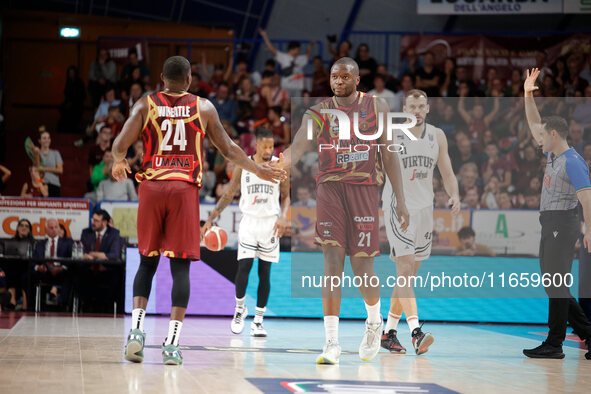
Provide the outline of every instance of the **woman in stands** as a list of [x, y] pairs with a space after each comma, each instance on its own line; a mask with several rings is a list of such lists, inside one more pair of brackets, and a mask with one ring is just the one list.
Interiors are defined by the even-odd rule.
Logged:
[[[4, 267], [5, 269], [8, 291], [10, 294], [10, 304], [8, 305], [8, 309], [27, 310], [27, 304], [26, 286], [27, 282], [27, 262], [16, 262], [12, 261]], [[31, 251], [35, 241], [32, 234], [32, 223], [27, 219], [23, 218], [18, 221], [16, 233], [12, 240], [29, 244]], [[17, 293], [22, 297], [22, 303], [17, 303]], [[28, 248], [23, 248], [23, 250], [29, 250], [29, 246]]]
[[39, 152], [41, 157], [41, 165], [38, 169], [38, 171], [44, 173], [43, 182], [48, 188], [48, 197], [60, 197], [60, 181], [59, 177], [63, 172], [63, 161], [60, 152], [56, 150], [50, 149], [51, 141], [50, 133], [46, 129], [44, 125], [39, 128], [39, 138], [40, 148], [35, 148], [36, 153]]
[[43, 175], [38, 169], [38, 167], [30, 166], [29, 170], [31, 178], [30, 185], [26, 182], [24, 183], [22, 187], [20, 196], [28, 198], [37, 197], [48, 197], [49, 193], [48, 185], [44, 184]]

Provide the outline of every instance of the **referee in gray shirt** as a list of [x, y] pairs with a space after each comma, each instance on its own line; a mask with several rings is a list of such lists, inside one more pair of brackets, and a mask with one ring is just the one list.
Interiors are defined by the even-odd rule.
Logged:
[[[572, 296], [568, 287], [564, 285], [566, 275], [571, 272], [574, 247], [580, 233], [577, 208], [579, 200], [582, 206], [586, 224], [591, 222], [591, 184], [588, 167], [584, 160], [573, 148], [569, 148], [567, 141], [568, 125], [565, 119], [555, 116], [541, 118], [534, 101], [533, 92], [539, 88], [534, 85], [539, 75], [539, 70], [535, 68], [527, 72], [527, 78], [524, 84], [525, 106], [526, 117], [534, 139], [542, 148], [547, 160], [542, 189], [540, 210], [541, 236], [539, 253], [541, 274], [549, 278], [552, 283], [545, 290], [549, 298], [548, 337], [541, 345], [533, 349], [526, 349], [522, 352], [527, 356], [535, 358], [564, 358], [562, 344], [566, 336], [567, 322], [571, 325], [575, 333], [589, 346], [591, 342], [591, 325], [578, 303]], [[587, 226], [582, 245], [591, 252], [591, 226]], [[586, 352], [586, 358], [591, 360], [591, 352]]]

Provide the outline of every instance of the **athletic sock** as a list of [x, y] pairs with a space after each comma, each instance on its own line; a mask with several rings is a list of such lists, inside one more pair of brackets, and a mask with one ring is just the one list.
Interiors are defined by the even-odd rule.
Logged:
[[401, 317], [402, 316], [394, 314], [391, 312], [389, 312], [386, 324], [386, 326], [384, 331], [387, 333], [391, 330], [396, 330], [397, 328], [398, 323]]
[[324, 316], [324, 323], [326, 342], [331, 341], [338, 342], [339, 316], [329, 315], [331, 316]]
[[138, 329], [142, 331], [143, 332], [144, 331], [143, 326], [144, 324], [145, 310], [140, 308], [137, 308], [132, 310], [132, 329]]
[[368, 305], [366, 302], [365, 305], [368, 316], [367, 321], [370, 323], [377, 324], [375, 323], [380, 323], [381, 318], [380, 313], [380, 300], [378, 300], [378, 302], [374, 305]]
[[176, 320], [171, 320], [169, 323], [169, 331], [165, 341], [165, 345], [171, 345], [178, 346], [180, 333], [181, 331], [182, 326], [183, 322]]
[[236, 302], [236, 309], [238, 309], [240, 310], [244, 308], [244, 305], [245, 297], [241, 297], [243, 298], [235, 298]]
[[260, 308], [261, 307], [256, 307], [255, 312], [254, 323], [262, 323], [263, 321], [263, 316], [266, 310], [266, 307]]
[[411, 334], [413, 333], [414, 329], [419, 328], [419, 320], [417, 315], [410, 315], [412, 316], [407, 316], [406, 320], [410, 330]]

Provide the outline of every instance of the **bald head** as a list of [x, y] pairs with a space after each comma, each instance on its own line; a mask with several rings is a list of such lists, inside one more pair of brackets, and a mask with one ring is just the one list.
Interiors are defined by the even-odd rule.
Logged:
[[59, 231], [59, 224], [57, 220], [55, 219], [48, 219], [46, 223], [46, 235], [50, 237], [51, 238], [53, 238], [58, 235]]
[[357, 62], [353, 59], [349, 57], [343, 57], [339, 59], [332, 65], [331, 71], [337, 67], [340, 67], [345, 66], [349, 72], [350, 73], [354, 76], [359, 76], [359, 68]]

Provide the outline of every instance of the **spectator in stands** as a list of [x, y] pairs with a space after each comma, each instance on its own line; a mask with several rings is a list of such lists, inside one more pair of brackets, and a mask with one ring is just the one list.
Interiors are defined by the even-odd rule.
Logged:
[[128, 152], [127, 157], [128, 162], [132, 172], [130, 177], [135, 185], [135, 175], [140, 169], [143, 163], [143, 157], [144, 153], [143, 140], [139, 139], [132, 145], [132, 149]]
[[85, 198], [88, 198], [96, 204], [98, 200], [97, 199], [97, 188], [101, 181], [108, 179], [109, 175], [108, 170], [113, 164], [113, 156], [111, 150], [111, 148], [107, 148], [103, 155], [103, 160], [98, 164], [94, 166], [91, 174], [90, 183], [92, 187], [92, 191], [85, 194]]
[[[69, 298], [70, 282], [67, 265], [62, 264], [58, 262], [46, 261], [46, 262], [33, 264], [32, 284], [46, 283], [51, 285], [51, 289], [47, 295], [46, 302], [49, 305], [56, 305], [65, 306]], [[51, 218], [46, 221], [46, 238], [36, 244], [33, 257], [37, 259], [48, 258], [71, 258], [73, 243], [71, 239], [59, 238], [59, 222], [55, 219]]]
[[[200, 74], [196, 72], [192, 72], [192, 79], [188, 91], [190, 93], [203, 98], [207, 98], [211, 92], [211, 88], [205, 89], [203, 85]], [[209, 85], [205, 81], [205, 84]]]
[[511, 194], [506, 190], [501, 189], [501, 190], [496, 196], [497, 204], [499, 209], [509, 210], [514, 208]]
[[440, 188], [435, 189], [434, 196], [434, 208], [444, 209], [449, 208], [448, 201], [449, 201], [449, 197], [445, 191], [442, 187], [438, 187]]
[[43, 183], [48, 186], [48, 197], [60, 197], [60, 187], [61, 187], [59, 175], [63, 174], [63, 161], [60, 153], [56, 150], [50, 149], [51, 141], [50, 133], [45, 129], [45, 125], [39, 128], [39, 137], [40, 149], [35, 147], [35, 151], [40, 153], [42, 166], [38, 167], [38, 171], [43, 174]]
[[113, 134], [113, 138], [116, 138], [122, 129], [125, 118], [122, 113], [119, 106], [110, 106], [109, 109], [107, 118], [104, 123], [111, 129]]
[[[27, 277], [28, 270], [27, 263], [12, 261], [7, 264], [3, 265], [4, 270], [6, 274], [7, 287], [10, 295], [10, 300], [6, 307], [11, 310], [15, 309], [17, 310], [22, 309], [26, 310], [28, 306], [26, 291], [28, 278]], [[18, 221], [15, 235], [11, 240], [26, 244], [24, 248], [19, 250], [27, 251], [32, 250], [35, 242], [32, 233], [32, 227], [31, 222], [27, 219], [23, 218]], [[22, 298], [22, 302], [19, 306], [17, 296]]]
[[529, 188], [529, 183], [532, 177], [536, 175], [539, 170], [539, 161], [536, 152], [535, 148], [531, 145], [527, 145], [523, 151], [523, 158], [519, 158], [519, 170], [517, 176], [517, 181], [515, 182], [515, 186], [518, 191], [523, 191]]
[[333, 58], [332, 59], [332, 63], [336, 62], [339, 59], [343, 57], [350, 57], [349, 53], [352, 47], [351, 41], [345, 40], [341, 41], [336, 50], [333, 45], [336, 41], [336, 35], [327, 35], [328, 47], [328, 51], [332, 54]]
[[495, 84], [495, 80], [498, 79], [497, 76], [497, 71], [496, 67], [491, 67], [487, 69], [486, 77], [482, 82], [480, 86], [480, 91], [484, 93], [485, 96], [492, 96], [492, 90], [496, 87]]
[[465, 193], [465, 191], [473, 187], [479, 187], [480, 179], [479, 180], [478, 170], [475, 163], [469, 162], [463, 165], [460, 169], [459, 174], [459, 180], [460, 194], [462, 197]]
[[136, 102], [144, 95], [144, 88], [142, 83], [140, 82], [135, 82], [130, 85], [129, 92], [129, 99], [128, 99], [126, 104], [127, 104], [126, 116], [129, 116], [131, 109]]
[[495, 253], [488, 247], [484, 245], [475, 242], [475, 234], [474, 230], [470, 227], [467, 226], [460, 229], [458, 233], [458, 237], [460, 241], [460, 246], [457, 247], [456, 251], [456, 255], [465, 256], [495, 256]]
[[311, 97], [327, 97], [331, 94], [330, 91], [329, 75], [328, 70], [324, 67], [322, 59], [320, 56], [315, 56], [313, 60], [314, 72], [312, 76], [312, 82]]
[[304, 68], [308, 63], [312, 53], [312, 49], [316, 41], [312, 41], [308, 44], [306, 54], [300, 54], [300, 43], [296, 41], [289, 42], [287, 53], [277, 50], [270, 41], [265, 30], [258, 29], [267, 47], [281, 67], [282, 78], [281, 83], [282, 88], [286, 90], [291, 97], [301, 97], [301, 93], [304, 88]]
[[541, 87], [542, 95], [545, 97], [559, 97], [561, 93], [558, 86], [555, 81], [551, 74], [546, 74], [543, 79], [542, 85]]
[[394, 76], [390, 74], [388, 70], [387, 65], [383, 64], [379, 64], [381, 65], [378, 65], [376, 73], [383, 76], [385, 81], [385, 84], [386, 88], [394, 92], [396, 92], [400, 87], [399, 88], [400, 83], [399, 82]]
[[434, 60], [434, 54], [428, 50], [423, 57], [423, 66], [418, 69], [415, 75], [416, 80], [415, 84], [417, 88], [425, 91], [429, 97], [436, 97], [440, 95], [439, 88], [441, 81], [441, 75], [439, 70], [435, 67]]
[[373, 84], [374, 88], [367, 93], [379, 97], [385, 100], [388, 104], [391, 109], [396, 105], [395, 103], [396, 97], [394, 93], [390, 90], [386, 89], [385, 84], [385, 80], [384, 76], [378, 74], [374, 77]]
[[143, 87], [144, 82], [141, 75], [141, 68], [137, 66], [132, 68], [130, 74], [126, 78], [121, 80], [120, 85], [120, 90], [122, 95], [124, 94], [128, 95], [131, 89], [131, 85], [135, 83], [139, 83]]
[[[363, 43], [358, 46], [357, 53], [355, 59], [359, 67], [360, 85], [357, 90], [367, 91], [373, 88], [374, 77], [376, 76], [378, 64], [374, 58], [370, 56], [370, 50], [368, 44]], [[384, 82], [385, 85], [385, 79]]]
[[61, 114], [57, 129], [59, 132], [78, 133], [83, 130], [82, 119], [84, 108], [84, 103], [86, 95], [86, 88], [81, 78], [80, 79], [78, 68], [74, 66], [70, 66], [67, 70], [67, 77], [64, 92], [64, 101], [59, 109]]
[[395, 93], [395, 105], [392, 109], [392, 111], [397, 112], [401, 111], [406, 97], [408, 92], [414, 88], [414, 79], [413, 75], [409, 74], [405, 74], [401, 77], [400, 86], [400, 90]]
[[[81, 236], [84, 252], [83, 258], [87, 260], [118, 260], [121, 258], [122, 242], [119, 231], [108, 224], [111, 219], [110, 215], [104, 210], [98, 209], [93, 212], [91, 223], [91, 227], [83, 230]], [[113, 302], [118, 298], [119, 280], [120, 273], [112, 266], [106, 265], [101, 262], [97, 262], [96, 264], [92, 264], [83, 271], [82, 276], [80, 292], [85, 311], [91, 311], [94, 305], [100, 304], [102, 310], [112, 309]]]
[[89, 151], [89, 159], [88, 161], [90, 173], [90, 177], [92, 177], [94, 167], [102, 161], [105, 151], [111, 147], [111, 142], [113, 138], [113, 133], [110, 127], [104, 124], [101, 128], [96, 140], [96, 144], [91, 147]]
[[[269, 105], [267, 100], [271, 95], [271, 91], [273, 88], [272, 84], [272, 80], [275, 74], [275, 71], [263, 70], [260, 86], [257, 88], [256, 93], [259, 99], [255, 104], [253, 108], [253, 112], [252, 116], [255, 121], [265, 119], [267, 115]], [[282, 92], [279, 86], [277, 91], [279, 94]], [[285, 90], [283, 92], [286, 97]]]
[[316, 207], [316, 200], [312, 198], [312, 195], [309, 186], [305, 185], [300, 185], [297, 187], [296, 196], [297, 200], [293, 204], [294, 206], [311, 208]]
[[88, 88], [91, 96], [93, 108], [97, 108], [100, 103], [102, 97], [106, 91], [107, 85], [114, 85], [117, 80], [117, 71], [115, 62], [111, 59], [107, 50], [103, 48], [98, 51], [96, 60], [91, 64], [88, 77]]
[[462, 202], [461, 207], [463, 208], [476, 209], [480, 209], [480, 198], [478, 188], [474, 186], [466, 190]]
[[487, 161], [483, 163], [481, 169], [482, 177], [485, 182], [494, 174], [499, 180], [499, 188], [510, 188], [512, 185], [512, 180], [511, 165], [505, 160], [499, 157], [499, 150], [496, 144], [491, 142], [486, 145], [485, 149], [485, 153], [487, 157]]
[[436, 123], [438, 127], [443, 130], [448, 140], [452, 140], [450, 145], [453, 147], [454, 146], [453, 142], [460, 123], [460, 120], [457, 115], [453, 106], [444, 101], [445, 107], [443, 113], [443, 117]]
[[101, 122], [105, 121], [108, 117], [109, 108], [113, 106], [117, 106], [121, 105], [120, 100], [116, 99], [116, 94], [114, 85], [108, 85], [105, 90], [104, 96], [95, 113], [94, 118], [95, 121]]
[[248, 79], [252, 82], [251, 78], [251, 74], [247, 71], [248, 66], [248, 62], [244, 59], [239, 59], [236, 65], [236, 70], [232, 76], [232, 87], [234, 92], [241, 87], [241, 84], [244, 79]]
[[229, 96], [229, 85], [225, 82], [221, 82], [217, 89], [216, 95], [210, 99], [217, 111], [219, 115], [220, 120], [229, 120], [232, 124], [236, 122], [238, 115], [238, 107], [236, 101]]
[[443, 81], [440, 87], [440, 96], [445, 97], [453, 97], [457, 96], [456, 72], [456, 63], [455, 59], [451, 57], [447, 57], [444, 62], [443, 76]]
[[484, 161], [482, 155], [478, 152], [474, 152], [471, 142], [468, 138], [460, 138], [456, 145], [457, 152], [451, 155], [452, 166], [456, 174], [458, 174], [462, 166], [467, 163], [471, 162], [475, 164], [479, 170], [481, 168]]
[[96, 209], [93, 213], [91, 221], [91, 227], [84, 229], [81, 235], [81, 239], [84, 249], [84, 253], [83, 258], [89, 260], [116, 260], [120, 258], [121, 244], [119, 230], [107, 225], [112, 217], [104, 210], [100, 209]]
[[584, 134], [583, 134], [582, 138], [586, 140], [590, 138], [591, 126], [591, 84], [584, 89], [584, 94], [583, 94], [585, 98], [581, 99], [577, 99], [577, 101], [572, 112], [571, 129], [572, 130], [573, 123], [577, 124], [582, 130]]
[[583, 147], [586, 141], [583, 140], [583, 129], [580, 124], [571, 119], [569, 135], [570, 144], [580, 156], [583, 152]]
[[575, 91], [583, 91], [589, 83], [587, 80], [580, 77], [579, 74], [582, 68], [581, 65], [582, 61], [581, 55], [573, 53], [567, 57], [566, 63], [567, 71], [565, 80], [563, 81], [564, 85], [564, 95], [567, 97], [571, 97], [575, 96]]
[[513, 69], [511, 74], [511, 78], [508, 82], [505, 91], [505, 97], [519, 97], [523, 96], [523, 89], [522, 74], [520, 69]]
[[2, 165], [0, 165], [0, 194], [5, 188], [7, 183], [11, 176], [12, 172], [6, 167]]
[[109, 178], [102, 181], [99, 184], [96, 191], [96, 196], [97, 202], [104, 200], [135, 201], [139, 200], [133, 182], [130, 178], [126, 178], [123, 182], [119, 182], [112, 176], [111, 172], [112, 164], [108, 167], [106, 167], [107, 174], [109, 174]]
[[493, 175], [489, 179], [484, 188], [484, 190], [481, 196], [480, 204], [482, 208], [493, 209], [498, 209], [497, 199], [497, 195], [500, 190], [499, 185], [499, 181], [497, 177]]
[[[286, 90], [281, 87], [281, 79], [278, 73], [273, 73], [270, 77], [270, 83], [268, 89], [262, 90], [262, 95], [267, 100], [265, 101], [268, 107], [276, 106], [280, 106], [284, 111], [289, 111], [290, 107], [290, 99], [289, 95]], [[265, 76], [265, 73], [262, 75]]]
[[48, 185], [43, 183], [43, 175], [39, 172], [38, 167], [31, 166], [29, 167], [30, 181], [30, 185], [26, 182], [22, 185], [20, 196], [28, 198], [39, 197], [49, 197], [49, 190]]
[[232, 73], [233, 65], [233, 58], [231, 55], [229, 59], [228, 65], [224, 71], [224, 65], [220, 63], [215, 64], [213, 74], [208, 71], [206, 56], [205, 52], [202, 52], [201, 74], [207, 79], [209, 84], [213, 90], [217, 90], [220, 84], [223, 82], [227, 83], [230, 79]]
[[497, 114], [499, 109], [499, 99], [495, 98], [493, 101], [493, 108], [490, 113], [486, 114], [484, 107], [479, 101], [475, 103], [470, 111], [467, 111], [465, 105], [466, 89], [464, 88], [460, 93], [461, 95], [458, 101], [458, 112], [467, 125], [468, 129], [468, 135], [472, 144], [478, 144], [481, 134], [490, 127], [490, 124]]
[[138, 58], [138, 54], [136, 48], [130, 48], [128, 54], [128, 62], [123, 68], [121, 75], [121, 80], [125, 80], [129, 79], [134, 69], [139, 67], [140, 71], [140, 79], [144, 82], [149, 82], [150, 72], [145, 63]]
[[586, 57], [586, 62], [583, 68], [579, 73], [579, 77], [585, 80], [589, 83], [591, 83], [591, 53], [588, 53]]
[[523, 202], [521, 206], [521, 209], [535, 210], [539, 210], [540, 204], [540, 193], [530, 188], [528, 188], [523, 194]]
[[264, 127], [268, 129], [272, 132], [275, 143], [275, 147], [274, 154], [277, 155], [285, 149], [290, 143], [290, 128], [288, 124], [282, 119], [281, 113], [282, 109], [278, 106], [274, 106], [269, 109], [267, 117], [267, 122]]
[[540, 175], [544, 173], [538, 173], [541, 174], [533, 177], [532, 178], [529, 183], [529, 187], [534, 190], [538, 193], [541, 193], [542, 183], [542, 175]]
[[253, 118], [253, 111], [254, 107], [258, 104], [259, 96], [256, 91], [256, 89], [252, 82], [250, 78], [243, 78], [239, 83], [238, 89], [236, 91], [236, 97], [238, 114], [237, 117], [238, 121], [245, 121]]
[[404, 75], [415, 75], [422, 66], [422, 60], [418, 57], [414, 48], [409, 48], [407, 51], [406, 57], [403, 59], [400, 65], [400, 71], [398, 77], [401, 81]]
[[263, 77], [262, 73], [268, 72], [275, 73], [277, 65], [277, 62], [273, 59], [271, 58], [266, 60], [264, 68], [261, 72], [257, 71], [253, 72], [252, 76], [251, 74], [251, 79], [253, 80], [253, 84], [258, 87], [261, 85]]

